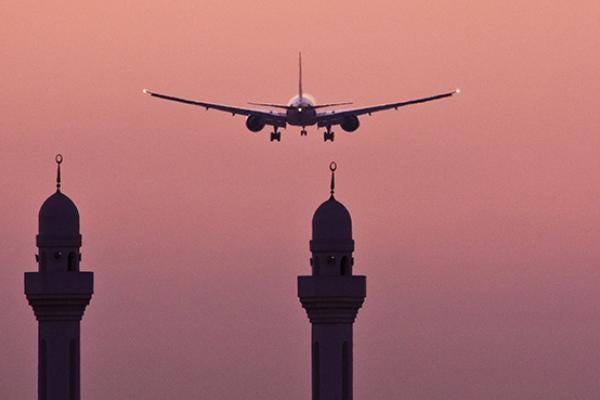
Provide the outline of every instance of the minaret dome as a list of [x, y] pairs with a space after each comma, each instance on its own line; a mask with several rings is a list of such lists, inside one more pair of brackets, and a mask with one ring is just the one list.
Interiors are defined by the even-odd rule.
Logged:
[[318, 207], [313, 216], [312, 223], [312, 239], [310, 243], [311, 251], [316, 252], [352, 252], [354, 248], [354, 242], [352, 236], [352, 220], [349, 212], [343, 204], [335, 199], [334, 195], [335, 183], [335, 171], [337, 167], [336, 162], [330, 163], [331, 177], [331, 190], [329, 199], [324, 202]]
[[56, 156], [57, 168], [57, 190], [42, 205], [39, 212], [39, 233], [38, 240], [66, 240], [73, 239], [80, 242], [79, 217], [79, 213], [76, 206], [72, 200], [60, 191], [60, 165], [62, 162], [62, 157], [60, 154]]
[[69, 237], [79, 235], [79, 214], [77, 208], [71, 199], [59, 191], [57, 191], [44, 202], [39, 212], [39, 234], [48, 237]]
[[312, 239], [319, 241], [345, 241], [352, 240], [352, 224], [350, 214], [344, 205], [331, 196], [328, 200], [321, 204], [315, 212], [312, 221]]

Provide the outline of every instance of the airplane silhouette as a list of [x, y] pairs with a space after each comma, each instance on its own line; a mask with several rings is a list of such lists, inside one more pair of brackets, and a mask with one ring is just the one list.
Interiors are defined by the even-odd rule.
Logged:
[[237, 115], [247, 116], [246, 127], [251, 131], [256, 133], [260, 131], [267, 125], [274, 127], [270, 137], [271, 141], [281, 141], [281, 134], [277, 129], [284, 128], [288, 125], [302, 127], [300, 133], [302, 137], [307, 135], [306, 127], [315, 125], [325, 128], [324, 141], [334, 141], [334, 132], [330, 129], [337, 124], [346, 132], [354, 132], [360, 126], [358, 116], [393, 109], [413, 104], [427, 102], [452, 96], [459, 93], [459, 89], [449, 92], [423, 98], [359, 108], [327, 111], [319, 112], [320, 109], [331, 107], [351, 104], [350, 102], [323, 104], [316, 104], [312, 96], [303, 92], [302, 83], [302, 61], [300, 52], [299, 57], [299, 81], [298, 94], [291, 99], [287, 105], [263, 103], [248, 103], [254, 105], [286, 110], [282, 112], [271, 110], [267, 111], [196, 101], [158, 93], [143, 89], [144, 93], [162, 99], [200, 106], [206, 109], [213, 109]]

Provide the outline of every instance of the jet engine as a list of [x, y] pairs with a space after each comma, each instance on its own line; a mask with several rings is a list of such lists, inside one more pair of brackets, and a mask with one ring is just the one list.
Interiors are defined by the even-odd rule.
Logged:
[[264, 127], [265, 126], [265, 122], [262, 117], [255, 115], [251, 115], [247, 118], [246, 125], [246, 126], [249, 130], [253, 132], [257, 132], [261, 131]]
[[345, 131], [350, 132], [354, 132], [359, 126], [360, 125], [358, 117], [351, 115], [352, 116], [348, 116], [344, 117], [340, 124], [341, 128]]

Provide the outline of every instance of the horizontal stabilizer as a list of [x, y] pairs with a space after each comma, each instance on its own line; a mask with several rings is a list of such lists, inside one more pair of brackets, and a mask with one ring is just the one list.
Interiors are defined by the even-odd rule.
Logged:
[[[267, 103], [261, 103], [249, 102], [248, 104], [260, 106], [270, 107], [284, 109], [292, 109], [296, 107], [286, 105]], [[340, 103], [336, 103], [322, 104], [316, 105], [311, 107], [315, 109], [325, 108], [329, 107], [347, 105], [352, 104], [352, 102], [342, 102]]]
[[253, 105], [269, 107], [284, 109], [289, 109], [293, 107], [291, 107], [287, 105], [276, 104], [266, 103], [262, 103], [248, 102], [248, 104]]
[[349, 105], [353, 103], [351, 102], [343, 102], [339, 103], [335, 103], [323, 104], [316, 105], [312, 108], [318, 109], [319, 108], [324, 108], [336, 106]]

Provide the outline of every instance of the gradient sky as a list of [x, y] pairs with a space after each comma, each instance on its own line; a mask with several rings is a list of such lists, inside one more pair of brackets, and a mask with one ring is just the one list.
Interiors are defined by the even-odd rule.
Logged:
[[[600, 5], [599, 1], [444, 1], [250, 1], [4, 2], [0, 30], [0, 187], [0, 256], [3, 274], [0, 283], [0, 398], [33, 399], [36, 395], [36, 321], [23, 293], [23, 271], [33, 271], [38, 207], [54, 191], [54, 154], [63, 153], [63, 189], [79, 206], [84, 246], [82, 269], [95, 272], [95, 294], [82, 322], [82, 397], [86, 399], [308, 399], [310, 391], [309, 324], [296, 296], [296, 275], [310, 274], [308, 245], [312, 213], [328, 194], [328, 163], [338, 161], [337, 196], [351, 211], [354, 224], [356, 273], [367, 275], [368, 296], [355, 324], [355, 399], [391, 399], [591, 399], [600, 397], [600, 125], [597, 96], [600, 91]], [[141, 93], [142, 87], [203, 100], [243, 105], [248, 101], [285, 102], [296, 92], [298, 50], [304, 52], [304, 89], [322, 102], [352, 100], [357, 106], [420, 97], [460, 87], [459, 97], [364, 117], [354, 136], [338, 131], [335, 143], [323, 143], [322, 132], [310, 128], [308, 137], [300, 137], [298, 128], [284, 130], [281, 143], [269, 143], [267, 129], [257, 136], [246, 131], [243, 118], [154, 99]]]

